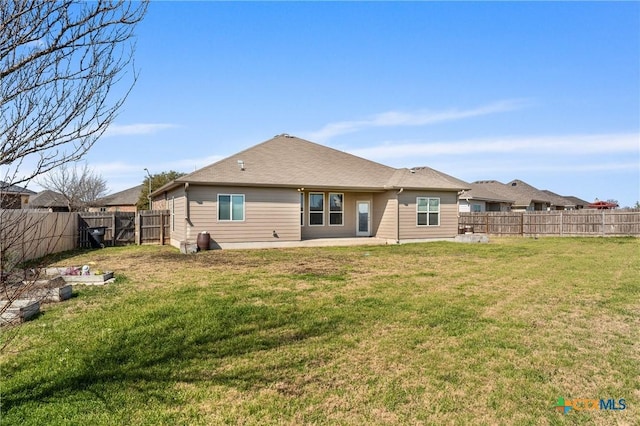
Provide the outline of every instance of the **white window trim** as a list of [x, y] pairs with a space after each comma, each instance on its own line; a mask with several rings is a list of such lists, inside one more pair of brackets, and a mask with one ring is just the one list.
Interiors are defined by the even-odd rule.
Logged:
[[[216, 211], [217, 217], [218, 222], [244, 222], [246, 219], [246, 205], [245, 194], [217, 194], [217, 207]], [[220, 196], [230, 196], [230, 219], [220, 219]], [[243, 216], [243, 220], [233, 219], [233, 196], [241, 196], [242, 198]]]
[[[440, 226], [441, 220], [441, 208], [440, 210], [441, 201], [439, 197], [416, 197], [416, 227], [436, 227]], [[438, 225], [433, 225], [429, 224], [429, 213], [437, 213], [429, 210], [429, 201], [437, 198], [438, 202], [438, 211], [437, 209], [438, 219]], [[418, 223], [418, 214], [427, 214], [427, 225], [422, 225]], [[427, 211], [419, 211], [419, 199], [425, 199], [427, 206]]]
[[[329, 216], [328, 225], [334, 227], [345, 226], [344, 223], [344, 193], [330, 192], [328, 195], [327, 210], [328, 208]], [[341, 195], [342, 197], [342, 201], [341, 210], [339, 211], [331, 211], [331, 196], [333, 195]], [[339, 214], [337, 213], [341, 214], [342, 218], [341, 224], [331, 224], [331, 214]]]
[[[309, 209], [308, 218], [309, 216], [308, 222], [308, 226], [312, 227], [316, 227], [325, 226], [325, 212], [326, 208], [325, 197], [325, 192], [309, 192], [308, 203], [308, 211]], [[323, 203], [323, 211], [311, 210], [311, 195], [322, 195]], [[322, 213], [322, 224], [312, 224], [311, 217], [311, 213], [315, 214]]]

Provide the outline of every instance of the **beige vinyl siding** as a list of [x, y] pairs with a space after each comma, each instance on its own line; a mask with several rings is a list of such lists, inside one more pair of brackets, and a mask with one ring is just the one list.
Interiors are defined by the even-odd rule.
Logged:
[[[174, 213], [169, 222], [174, 224], [174, 229], [171, 230], [171, 245], [179, 248], [181, 241], [185, 241], [186, 224], [186, 220], [184, 188], [182, 186], [167, 193], [167, 208]], [[173, 209], [171, 209], [171, 198], [174, 204]]]
[[[457, 192], [430, 191], [405, 191], [399, 195], [400, 231], [399, 240], [439, 238], [452, 238], [456, 236], [458, 231], [458, 219]], [[417, 226], [416, 197], [440, 198], [440, 224], [437, 226]]]
[[[219, 187], [191, 185], [189, 189], [190, 223], [189, 229], [190, 241], [195, 241], [199, 232], [207, 231], [210, 235], [213, 243], [254, 242], [285, 241], [300, 241], [299, 208], [299, 194], [296, 189], [282, 188]], [[218, 211], [217, 200], [219, 194], [244, 194], [244, 221], [218, 221]], [[278, 236], [274, 238], [274, 230]]]
[[[356, 201], [369, 201], [373, 205], [372, 194], [368, 193], [356, 193], [344, 192], [339, 190], [319, 191], [311, 190], [313, 191], [305, 191], [305, 214], [304, 225], [301, 229], [302, 239], [327, 238], [348, 238], [356, 236]], [[317, 193], [324, 192], [325, 200], [325, 206], [324, 225], [320, 226], [309, 226], [308, 196], [309, 192]], [[344, 193], [343, 202], [343, 225], [339, 226], [333, 225], [329, 225], [328, 193]], [[299, 213], [299, 198], [298, 201], [298, 208], [297, 212]], [[299, 215], [297, 224], [299, 224]]]
[[397, 191], [388, 191], [381, 194], [375, 194], [373, 204], [373, 228], [372, 232], [375, 237], [396, 240], [398, 239], [397, 212]]

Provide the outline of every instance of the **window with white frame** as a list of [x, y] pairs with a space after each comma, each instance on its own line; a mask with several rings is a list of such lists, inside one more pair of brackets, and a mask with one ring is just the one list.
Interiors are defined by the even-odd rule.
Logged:
[[309, 193], [309, 226], [320, 226], [324, 225], [324, 193]]
[[343, 225], [343, 204], [344, 194], [340, 193], [329, 193], [329, 225], [338, 226]]
[[304, 226], [304, 204], [305, 194], [301, 192], [300, 193], [300, 226]]
[[244, 221], [244, 210], [245, 198], [244, 194], [218, 194], [218, 221]]
[[417, 226], [439, 226], [440, 208], [440, 198], [421, 197], [417, 197], [416, 203], [417, 205]]

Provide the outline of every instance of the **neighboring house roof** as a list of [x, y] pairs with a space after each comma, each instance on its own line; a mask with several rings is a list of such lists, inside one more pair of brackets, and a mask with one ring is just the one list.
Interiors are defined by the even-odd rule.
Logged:
[[31, 195], [35, 195], [37, 193], [25, 188], [2, 181], [0, 181], [0, 193], [9, 194]]
[[514, 197], [511, 198], [501, 195], [493, 191], [486, 187], [486, 185], [475, 183], [470, 184], [471, 189], [463, 192], [459, 198], [467, 201], [471, 199], [475, 200], [492, 202], [513, 204], [515, 201]]
[[289, 135], [283, 134], [177, 179], [153, 192], [158, 193], [184, 183], [246, 186], [285, 187], [322, 189], [326, 188], [335, 189], [382, 190], [398, 188], [412, 189], [425, 188], [447, 190], [461, 190], [468, 186], [453, 181], [443, 174], [431, 169], [422, 171], [405, 169], [397, 169], [387, 166], [331, 148]]
[[589, 204], [591, 204], [589, 202], [574, 196], [564, 196], [562, 197], [573, 203], [574, 205], [579, 206], [585, 206], [585, 207]]
[[45, 190], [38, 193], [34, 196], [30, 197], [29, 206], [31, 208], [52, 208], [59, 207], [68, 208], [68, 202], [63, 195], [54, 191], [50, 190]]
[[517, 179], [505, 184], [495, 180], [479, 181], [474, 182], [474, 184], [478, 184], [503, 197], [513, 199], [514, 201], [514, 206], [528, 206], [532, 203], [539, 203], [552, 204], [550, 196], [523, 181]]
[[136, 205], [139, 199], [141, 192], [143, 188], [143, 185], [139, 185], [110, 195], [109, 195], [97, 200], [96, 201], [95, 205], [100, 206], [126, 206]]
[[552, 205], [558, 206], [571, 207], [576, 207], [576, 203], [574, 201], [570, 200], [566, 197], [560, 195], [551, 191], [547, 190], [543, 190], [541, 191], [545, 193], [551, 197]]

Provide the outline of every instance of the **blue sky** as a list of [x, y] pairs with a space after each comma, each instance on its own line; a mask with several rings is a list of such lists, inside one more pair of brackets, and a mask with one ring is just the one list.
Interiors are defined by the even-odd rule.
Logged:
[[87, 163], [106, 178], [113, 193], [142, 182], [147, 167], [153, 174], [172, 169], [187, 173], [284, 132], [396, 167], [429, 166], [468, 181], [495, 179], [506, 182], [516, 178], [563, 195], [575, 195], [588, 201], [613, 198], [628, 206], [640, 199], [640, 4], [636, 2], [469, 2], [257, 2], [153, 2], [137, 31], [136, 67], [140, 70], [139, 80], [113, 126], [86, 157]]

